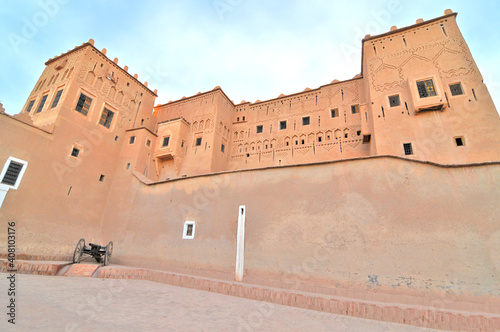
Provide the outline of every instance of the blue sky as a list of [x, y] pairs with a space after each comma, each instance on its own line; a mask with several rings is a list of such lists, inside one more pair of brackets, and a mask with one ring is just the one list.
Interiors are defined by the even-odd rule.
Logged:
[[118, 57], [120, 66], [128, 65], [130, 74], [138, 73], [140, 82], [148, 81], [151, 89], [159, 89], [157, 103], [164, 103], [220, 86], [234, 102], [264, 100], [301, 91], [307, 87], [315, 88], [337, 79], [342, 80], [351, 78], [361, 71], [361, 39], [368, 33], [373, 35], [387, 31], [394, 25], [401, 27], [414, 24], [417, 18], [431, 19], [442, 15], [445, 9], [450, 8], [458, 13], [458, 23], [480, 70], [498, 108], [500, 104], [500, 46], [498, 34], [500, 30], [500, 0], [468, 1], [421, 1], [390, 0], [386, 1], [342, 0], [277, 1], [249, 0], [119, 1], [115, 0], [105, 1], [48, 0], [34, 1], [5, 0], [0, 15], [1, 46], [0, 59], [0, 99], [9, 114], [18, 113], [43, 70], [45, 61], [93, 38], [98, 49], [106, 48], [111, 59]]

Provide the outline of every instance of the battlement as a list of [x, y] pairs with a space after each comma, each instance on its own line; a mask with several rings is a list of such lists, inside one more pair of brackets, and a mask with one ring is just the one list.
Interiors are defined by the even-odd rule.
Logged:
[[122, 69], [118, 64], [119, 59], [115, 57], [113, 60], [107, 57], [107, 51], [104, 47], [100, 52], [94, 45], [94, 40], [89, 38], [89, 41], [78, 46], [68, 51], [46, 61], [45, 64], [47, 66], [57, 61], [61, 61], [61, 66], [65, 65], [65, 57], [86, 47], [90, 47], [96, 52], [104, 58], [114, 65], [114, 68], [118, 69], [124, 74], [134, 81], [139, 84], [155, 97], [157, 97], [157, 88], [153, 92], [148, 86], [148, 82], [141, 83], [138, 78], [138, 74], [131, 75], [128, 71], [129, 67], [125, 65]]

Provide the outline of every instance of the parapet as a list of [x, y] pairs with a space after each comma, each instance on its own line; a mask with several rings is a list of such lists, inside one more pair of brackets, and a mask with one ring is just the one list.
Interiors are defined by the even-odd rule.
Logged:
[[137, 82], [153, 95], [157, 98], [157, 90], [151, 90], [148, 86], [148, 82], [143, 82], [145, 83], [140, 82], [138, 78], [138, 74], [131, 75], [128, 71], [129, 67], [125, 65], [123, 68], [118, 65], [119, 59], [115, 57], [112, 61], [107, 55], [107, 51], [104, 47], [100, 52], [94, 45], [94, 40], [89, 38], [89, 41], [73, 48], [73, 49], [52, 58], [48, 60], [45, 64], [46, 66], [52, 63], [61, 59], [61, 58], [86, 47], [91, 47], [95, 51], [107, 59], [131, 79]]

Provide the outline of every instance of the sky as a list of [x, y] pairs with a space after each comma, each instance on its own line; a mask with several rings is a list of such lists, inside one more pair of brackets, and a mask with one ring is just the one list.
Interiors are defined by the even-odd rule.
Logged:
[[316, 88], [332, 81], [350, 79], [361, 72], [361, 39], [367, 34], [375, 35], [389, 31], [392, 26], [402, 27], [412, 25], [419, 18], [427, 20], [442, 16], [445, 9], [449, 8], [458, 13], [457, 21], [488, 88], [498, 109], [500, 102], [500, 19], [500, 0], [465, 1], [345, 0], [276, 0], [223, 0], [143, 1], [117, 0], [100, 1], [52, 0], [4, 0], [0, 15], [1, 48], [0, 57], [0, 100], [9, 115], [19, 113], [45, 66], [47, 60], [93, 38], [98, 49], [106, 48], [108, 58], [118, 58], [120, 67], [128, 65], [130, 74], [138, 73], [140, 82], [148, 81], [150, 89], [158, 89], [157, 104], [210, 90], [219, 85], [234, 102], [264, 100], [302, 91], [307, 87]]

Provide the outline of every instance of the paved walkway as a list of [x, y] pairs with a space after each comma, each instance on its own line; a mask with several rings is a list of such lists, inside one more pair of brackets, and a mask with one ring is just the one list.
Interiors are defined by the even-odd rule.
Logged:
[[8, 303], [7, 291], [8, 285], [7, 274], [0, 272], [0, 307], [4, 308], [2, 312], [0, 326], [1, 331], [128, 331], [395, 331], [438, 331], [392, 323], [380, 322], [273, 304], [202, 291], [183, 288], [141, 280], [122, 280], [68, 277], [57, 277], [17, 274], [16, 321], [15, 328], [7, 322], [6, 307]]

